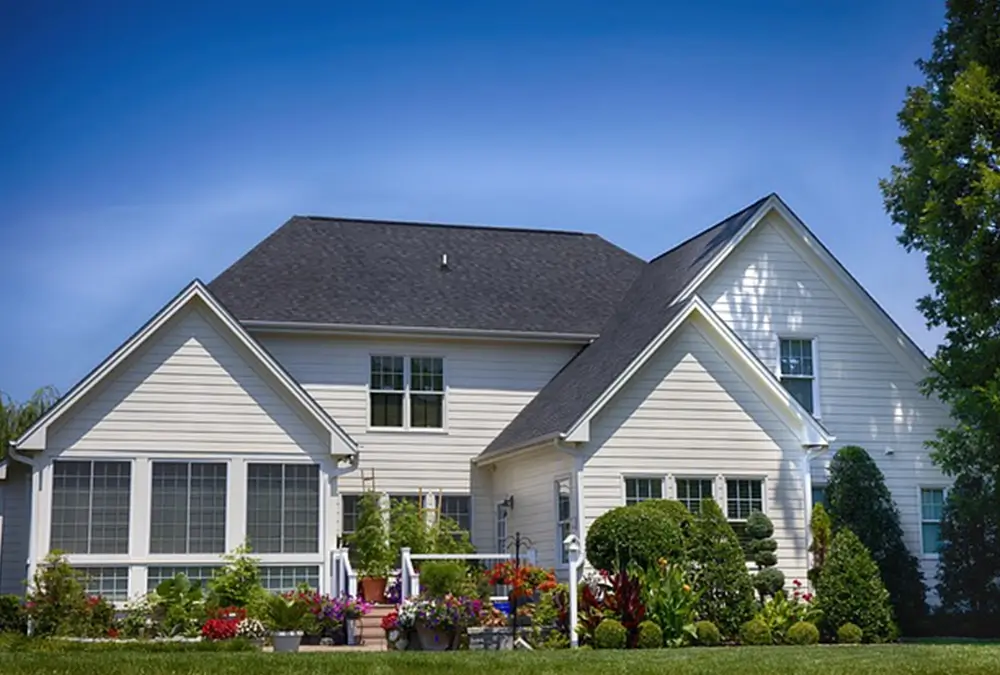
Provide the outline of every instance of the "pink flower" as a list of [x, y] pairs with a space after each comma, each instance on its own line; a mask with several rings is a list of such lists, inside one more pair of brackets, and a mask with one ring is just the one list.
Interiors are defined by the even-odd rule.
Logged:
[[793, 584], [796, 588], [800, 588], [802, 585], [801, 581], [797, 579], [795, 579], [794, 581], [793, 579]]

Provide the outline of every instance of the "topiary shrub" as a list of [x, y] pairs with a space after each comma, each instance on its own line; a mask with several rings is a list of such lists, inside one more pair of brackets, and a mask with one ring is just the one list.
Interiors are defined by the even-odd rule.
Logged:
[[[675, 560], [684, 558], [686, 549], [685, 523], [690, 523], [690, 515], [681, 503], [675, 503], [676, 507], [666, 500], [652, 500], [634, 505], [615, 508], [599, 516], [591, 526], [587, 534], [587, 559], [597, 569], [607, 571], [627, 568], [632, 562], [644, 570], [655, 564], [661, 558]], [[684, 511], [684, 515], [679, 514], [678, 508]]]
[[875, 462], [863, 448], [856, 446], [846, 446], [838, 451], [831, 463], [829, 471], [830, 479], [826, 492], [829, 502], [829, 511], [834, 533], [846, 528], [852, 531], [869, 551], [878, 568], [882, 581], [889, 592], [892, 606], [904, 632], [912, 632], [920, 626], [926, 615], [925, 588], [917, 559], [907, 548], [904, 542], [899, 512], [885, 483], [884, 476]]
[[813, 645], [818, 643], [820, 638], [819, 631], [815, 624], [807, 621], [801, 621], [791, 626], [786, 635], [786, 640], [788, 644], [797, 645]]
[[829, 553], [818, 579], [816, 590], [818, 608], [822, 611], [825, 631], [829, 634], [844, 623], [855, 623], [862, 631], [867, 642], [883, 642], [892, 638], [894, 631], [889, 595], [881, 579], [876, 565], [868, 551], [851, 530], [843, 529], [834, 536]]
[[759, 619], [752, 619], [742, 624], [739, 631], [739, 639], [741, 644], [751, 646], [772, 645], [772, 635], [767, 625]]
[[838, 643], [845, 644], [860, 644], [863, 640], [863, 632], [861, 628], [852, 623], [846, 623], [837, 630], [836, 638]]
[[647, 620], [639, 623], [635, 646], [640, 649], [657, 649], [663, 647], [663, 634], [661, 629], [656, 623]]
[[774, 530], [773, 522], [763, 512], [755, 511], [748, 518], [746, 526], [746, 532], [749, 537], [748, 550], [759, 571], [753, 576], [753, 584], [762, 602], [776, 593], [784, 587], [785, 581], [784, 573], [776, 567], [778, 560], [776, 555], [777, 543], [772, 537]]
[[594, 632], [594, 646], [598, 649], [625, 649], [627, 641], [627, 632], [624, 626], [618, 621], [614, 619], [603, 619]]
[[754, 591], [749, 573], [746, 567], [744, 554], [737, 537], [716, 502], [710, 498], [701, 502], [700, 510], [692, 528], [690, 557], [694, 567], [700, 594], [696, 615], [703, 619], [710, 620], [717, 625], [724, 636], [735, 636], [743, 623], [753, 617], [756, 605]]
[[721, 642], [721, 637], [719, 629], [713, 622], [707, 620], [703, 620], [695, 623], [696, 640], [698, 645], [707, 646], [718, 646]]

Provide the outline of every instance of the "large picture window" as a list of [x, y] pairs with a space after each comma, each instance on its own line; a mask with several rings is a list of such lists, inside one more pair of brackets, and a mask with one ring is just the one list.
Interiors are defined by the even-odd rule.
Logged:
[[162, 554], [221, 553], [225, 551], [226, 500], [227, 490], [227, 467], [225, 463], [178, 462], [152, 462], [152, 477], [150, 539], [150, 553]]
[[372, 428], [418, 428], [440, 429], [444, 427], [444, 366], [442, 357], [410, 357], [377, 355], [370, 358], [370, 414], [369, 423]]
[[249, 464], [247, 481], [247, 536], [254, 551], [258, 553], [316, 553], [319, 549], [319, 469], [317, 465], [301, 464]]
[[131, 481], [131, 463], [115, 461], [76, 461], [56, 460], [53, 467], [51, 549], [73, 554], [127, 554], [129, 546], [129, 528]]

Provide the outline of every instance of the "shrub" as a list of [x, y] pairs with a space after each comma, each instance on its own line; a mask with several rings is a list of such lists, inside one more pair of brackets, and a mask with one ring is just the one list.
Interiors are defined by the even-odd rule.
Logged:
[[707, 620], [703, 620], [695, 623], [696, 640], [699, 645], [708, 646], [718, 646], [721, 642], [721, 637], [720, 632], [716, 625], [712, 622]]
[[760, 611], [755, 618], [759, 619], [767, 625], [775, 642], [779, 644], [787, 642], [788, 634], [791, 628], [801, 622], [808, 622], [814, 624], [823, 615], [812, 601], [812, 596], [808, 593], [803, 595], [799, 590], [801, 583], [795, 579], [796, 589], [790, 598], [782, 591], [778, 592], [763, 604]]
[[636, 642], [636, 647], [640, 649], [656, 649], [663, 647], [663, 633], [659, 626], [655, 623], [647, 620], [639, 624]]
[[797, 645], [813, 645], [819, 643], [819, 631], [815, 624], [807, 621], [802, 621], [795, 624], [788, 630], [786, 640], [788, 644]]
[[[615, 508], [603, 514], [594, 521], [587, 534], [587, 559], [597, 569], [607, 571], [627, 568], [632, 563], [646, 570], [661, 558], [670, 560], [683, 559], [685, 552], [685, 536], [682, 523], [690, 522], [690, 515], [680, 503], [672, 503], [665, 500], [652, 500], [634, 505]], [[677, 507], [687, 514], [679, 517]]]
[[710, 620], [718, 626], [724, 635], [731, 636], [738, 632], [742, 624], [753, 616], [755, 608], [754, 590], [746, 567], [744, 554], [737, 537], [716, 502], [710, 498], [701, 502], [700, 512], [695, 519], [691, 535], [691, 558], [696, 571], [700, 595], [696, 612], [699, 618]]
[[742, 624], [739, 631], [739, 639], [741, 644], [753, 646], [772, 645], [772, 635], [766, 624], [759, 619], [752, 619]]
[[882, 580], [889, 592], [892, 606], [905, 631], [909, 632], [920, 625], [926, 615], [925, 588], [916, 557], [906, 549], [898, 510], [885, 483], [884, 476], [874, 461], [862, 447], [846, 446], [838, 451], [830, 465], [830, 480], [827, 488], [833, 532], [837, 532], [844, 528], [850, 529], [869, 551], [878, 568]]
[[167, 637], [183, 636], [195, 636], [206, 615], [205, 604], [201, 585], [191, 582], [184, 574], [178, 574], [174, 578], [163, 581], [159, 584], [150, 598], [153, 619]]
[[772, 596], [784, 587], [785, 579], [784, 574], [776, 567], [778, 560], [776, 555], [777, 543], [772, 537], [774, 530], [773, 522], [762, 512], [754, 511], [749, 516], [746, 526], [746, 532], [750, 539], [748, 543], [748, 550], [759, 571], [753, 576], [753, 584], [762, 602], [768, 597]]
[[236, 607], [245, 608], [258, 602], [263, 591], [259, 560], [250, 555], [251, 550], [249, 545], [245, 543], [223, 556], [225, 565], [214, 571], [212, 578], [208, 582], [209, 596], [207, 603], [211, 608]]
[[810, 524], [812, 539], [809, 548], [812, 558], [813, 565], [807, 573], [807, 577], [811, 583], [816, 584], [827, 555], [832, 538], [832, 528], [830, 518], [822, 504], [816, 503], [813, 508]]
[[420, 583], [422, 591], [430, 597], [443, 597], [447, 595], [471, 595], [470, 583], [468, 578], [466, 566], [462, 563], [457, 561], [430, 561], [423, 564], [420, 569]]
[[642, 575], [642, 598], [648, 618], [658, 625], [662, 634], [662, 642], [667, 646], [681, 646], [689, 640], [695, 637], [694, 620], [699, 594], [693, 590], [682, 565], [663, 562], [647, 570]]
[[86, 611], [87, 599], [84, 589], [84, 576], [80, 571], [74, 570], [60, 553], [54, 552], [49, 554], [41, 565], [36, 570], [27, 596], [29, 617], [32, 622], [35, 634], [41, 636], [57, 635], [62, 636], [81, 636], [85, 632], [84, 615]]
[[594, 634], [594, 646], [598, 649], [625, 649], [627, 641], [627, 632], [625, 627], [618, 621], [614, 619], [604, 619], [598, 626]]
[[863, 638], [863, 632], [861, 628], [852, 623], [846, 623], [837, 630], [837, 642], [844, 644], [858, 644], [862, 642]]
[[876, 565], [860, 540], [849, 529], [843, 529], [835, 535], [817, 584], [817, 603], [823, 614], [823, 624], [828, 635], [837, 627], [849, 622], [860, 627], [867, 641], [882, 642], [891, 639], [894, 630], [888, 592], [882, 582]]
[[4, 595], [0, 597], [0, 633], [8, 632], [17, 633], [25, 633], [27, 625], [27, 615], [23, 599], [15, 595]]

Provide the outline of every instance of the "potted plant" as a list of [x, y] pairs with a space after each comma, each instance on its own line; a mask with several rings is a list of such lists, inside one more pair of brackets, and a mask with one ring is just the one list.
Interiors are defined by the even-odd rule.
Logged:
[[387, 578], [392, 567], [393, 555], [389, 547], [387, 527], [378, 496], [374, 491], [364, 493], [360, 503], [357, 528], [348, 540], [354, 553], [361, 579], [361, 592], [365, 600], [372, 603], [384, 603]]
[[275, 652], [297, 652], [310, 617], [308, 605], [296, 594], [292, 593], [273, 595], [268, 598], [267, 611], [273, 645]]
[[[451, 649], [456, 645], [459, 632], [477, 620], [483, 604], [478, 599], [462, 598], [447, 596], [442, 598], [426, 599], [415, 601], [413, 611], [417, 638], [421, 649], [425, 651], [441, 651]], [[399, 611], [402, 616], [405, 607]]]

